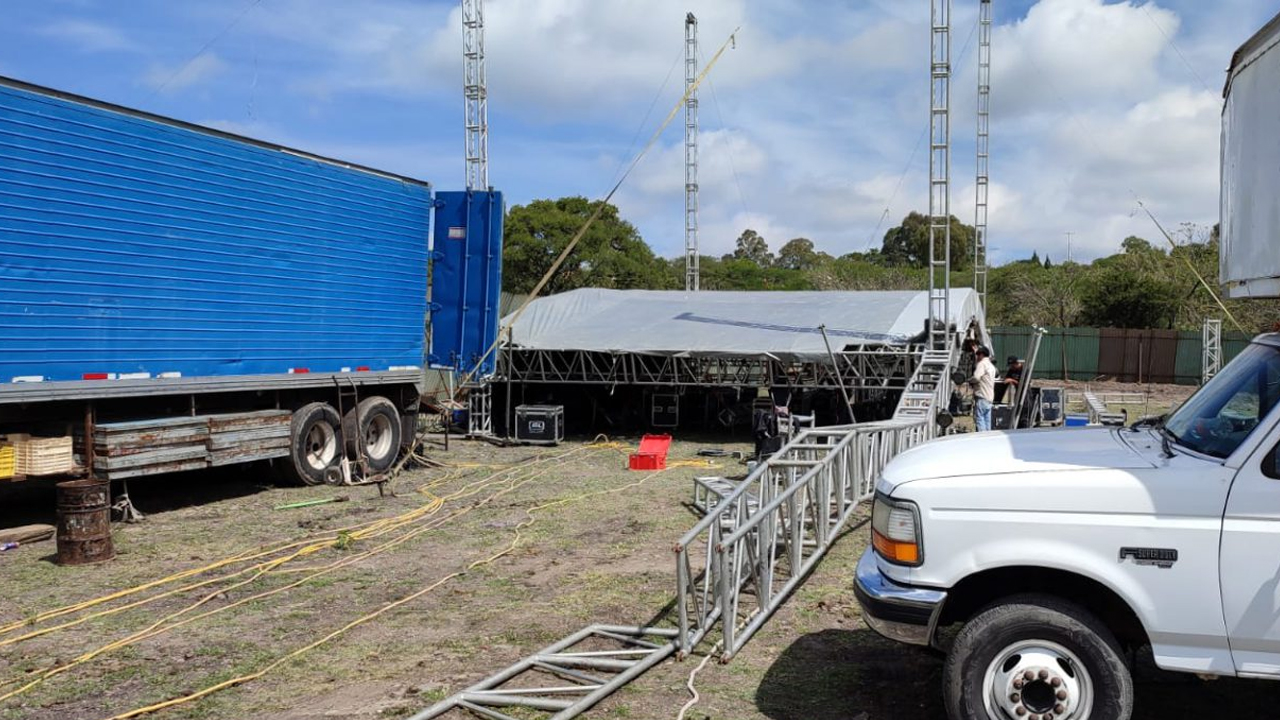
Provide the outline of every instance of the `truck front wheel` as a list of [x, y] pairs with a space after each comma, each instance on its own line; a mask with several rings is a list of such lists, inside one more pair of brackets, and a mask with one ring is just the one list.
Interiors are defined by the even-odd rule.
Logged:
[[1050, 596], [1028, 595], [1005, 599], [981, 611], [962, 628], [947, 657], [944, 673], [944, 695], [949, 718], [957, 720], [1129, 720], [1133, 703], [1132, 678], [1114, 636], [1098, 619], [1079, 606]]

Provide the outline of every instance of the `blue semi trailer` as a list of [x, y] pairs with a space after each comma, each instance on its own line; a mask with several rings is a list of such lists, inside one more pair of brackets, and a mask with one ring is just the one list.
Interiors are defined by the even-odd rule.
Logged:
[[269, 459], [295, 481], [311, 484], [351, 479], [337, 470], [356, 466], [368, 477], [387, 470], [412, 435], [427, 367], [486, 374], [494, 360], [487, 352], [496, 334], [503, 206], [496, 191], [435, 193], [428, 183], [0, 77], [0, 435], [74, 436], [79, 469], [118, 478]]

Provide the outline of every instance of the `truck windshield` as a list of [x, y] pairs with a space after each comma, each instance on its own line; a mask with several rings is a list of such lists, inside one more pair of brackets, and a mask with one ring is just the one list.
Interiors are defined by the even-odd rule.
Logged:
[[1163, 430], [1173, 442], [1200, 453], [1225, 459], [1244, 441], [1280, 398], [1280, 350], [1267, 345], [1251, 344], [1219, 373], [1193, 395], [1166, 420]]

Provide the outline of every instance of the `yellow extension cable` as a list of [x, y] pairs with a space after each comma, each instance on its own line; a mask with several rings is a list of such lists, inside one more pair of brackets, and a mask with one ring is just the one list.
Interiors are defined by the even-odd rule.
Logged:
[[586, 493], [533, 506], [525, 510], [528, 517], [515, 527], [515, 535], [509, 545], [497, 553], [471, 563], [463, 570], [449, 574], [418, 590], [383, 606], [306, 645], [300, 647], [280, 657], [254, 672], [214, 684], [201, 690], [109, 717], [103, 720], [126, 720], [200, 699], [218, 691], [258, 679], [282, 665], [358, 626], [373, 620], [391, 610], [429, 593], [449, 581], [458, 578], [474, 568], [490, 564], [517, 549], [522, 542], [521, 530], [537, 521], [533, 513], [549, 508], [599, 496], [613, 494], [639, 487], [664, 471], [648, 473], [638, 481], [607, 490]]
[[[177, 622], [173, 620], [207, 603], [219, 595], [246, 585], [292, 560], [318, 551], [332, 545], [332, 541], [319, 542], [303, 547], [291, 554], [248, 569], [259, 569], [250, 578], [210, 593], [191, 604], [158, 620], [147, 628], [83, 654], [67, 663], [48, 669], [16, 689], [0, 695], [0, 702], [19, 695], [53, 677], [85, 663], [100, 655], [135, 643], [252, 601], [271, 596], [305, 583], [326, 573], [351, 565], [401, 544], [514, 490], [556, 468], [551, 465], [523, 478], [518, 477], [505, 488], [472, 506], [371, 549], [317, 568], [307, 568], [312, 574], [280, 587], [259, 593]], [[492, 478], [505, 472], [526, 469], [531, 463], [502, 470], [489, 478], [470, 483], [457, 492], [443, 498], [433, 498], [428, 504], [404, 515], [420, 516], [427, 508], [434, 513], [447, 501], [472, 496], [495, 484]], [[406, 524], [399, 517], [370, 523], [367, 529], [349, 534], [352, 539], [363, 539], [382, 535], [396, 528], [386, 524], [386, 520], [398, 521], [396, 527]], [[120, 608], [101, 612], [48, 630], [61, 629], [95, 617], [113, 613]], [[585, 446], [547, 459], [557, 460], [595, 447]], [[27, 678], [6, 681], [3, 685], [12, 685]], [[27, 638], [41, 633], [28, 633]]]

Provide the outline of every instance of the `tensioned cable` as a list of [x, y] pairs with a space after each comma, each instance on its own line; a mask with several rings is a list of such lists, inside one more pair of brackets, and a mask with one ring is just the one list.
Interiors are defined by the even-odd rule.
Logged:
[[[746, 215], [747, 209], [747, 205], [734, 158], [734, 154], [731, 143], [726, 143], [727, 149], [727, 156], [737, 191], [742, 212]], [[728, 127], [724, 120], [714, 83], [708, 77], [708, 84], [721, 128], [727, 130]], [[701, 51], [698, 58], [705, 61], [702, 57]]]
[[503, 334], [518, 320], [528, 306], [541, 292], [585, 234], [598, 218], [610, 201], [642, 159], [651, 149], [679, 112], [692, 93], [696, 91], [733, 40], [740, 27], [736, 28], [713, 56], [711, 60], [685, 92], [628, 167], [602, 200], [596, 202], [596, 208], [567, 244], [513, 315], [511, 320], [500, 327], [493, 342], [477, 360], [472, 369], [463, 376], [459, 386], [465, 386], [499, 345]]
[[260, 4], [263, 0], [253, 0], [247, 6], [185, 62], [148, 96], [148, 99], [155, 96], [190, 67], [194, 62], [202, 56], [245, 17], [252, 9]]
[[1212, 93], [1212, 91], [1202, 75], [1198, 72], [1185, 56], [1173, 37], [1168, 34], [1151, 13], [1147, 4], [1143, 4], [1139, 6], [1143, 11], [1152, 24], [1166, 40], [1181, 60], [1190, 73], [1197, 79], [1205, 90]]
[[[1076, 126], [1080, 133], [1100, 157], [1104, 154], [1082, 123], [1073, 106], [1069, 103], [1048, 74], [1043, 71], [1031, 55], [1027, 53], [1026, 58], [1032, 67], [1050, 89], [1067, 112], [1068, 117]], [[1247, 332], [1225, 305], [1217, 293], [1184, 254], [1182, 258], [1184, 263], [1235, 327], [1242, 332]], [[1132, 187], [1126, 188], [1138, 207], [1145, 213], [1174, 250], [1178, 249], [1178, 245]]]
[[683, 55], [683, 48], [677, 54], [657, 92], [654, 96], [643, 118], [639, 124], [627, 148], [624, 152], [612, 177], [616, 180], [625, 167], [627, 157], [630, 157], [657, 103], [666, 89], [674, 72], [675, 68], [679, 65]]
[[[892, 206], [901, 190], [907, 176], [914, 165], [917, 154], [931, 126], [926, 124], [919, 135], [914, 147], [891, 196], [875, 227], [870, 234], [867, 241], [864, 245], [863, 252], [868, 252], [885, 220], [891, 211]], [[962, 64], [967, 55], [973, 38], [981, 21], [974, 23], [966, 40], [962, 47], [956, 65]]]

